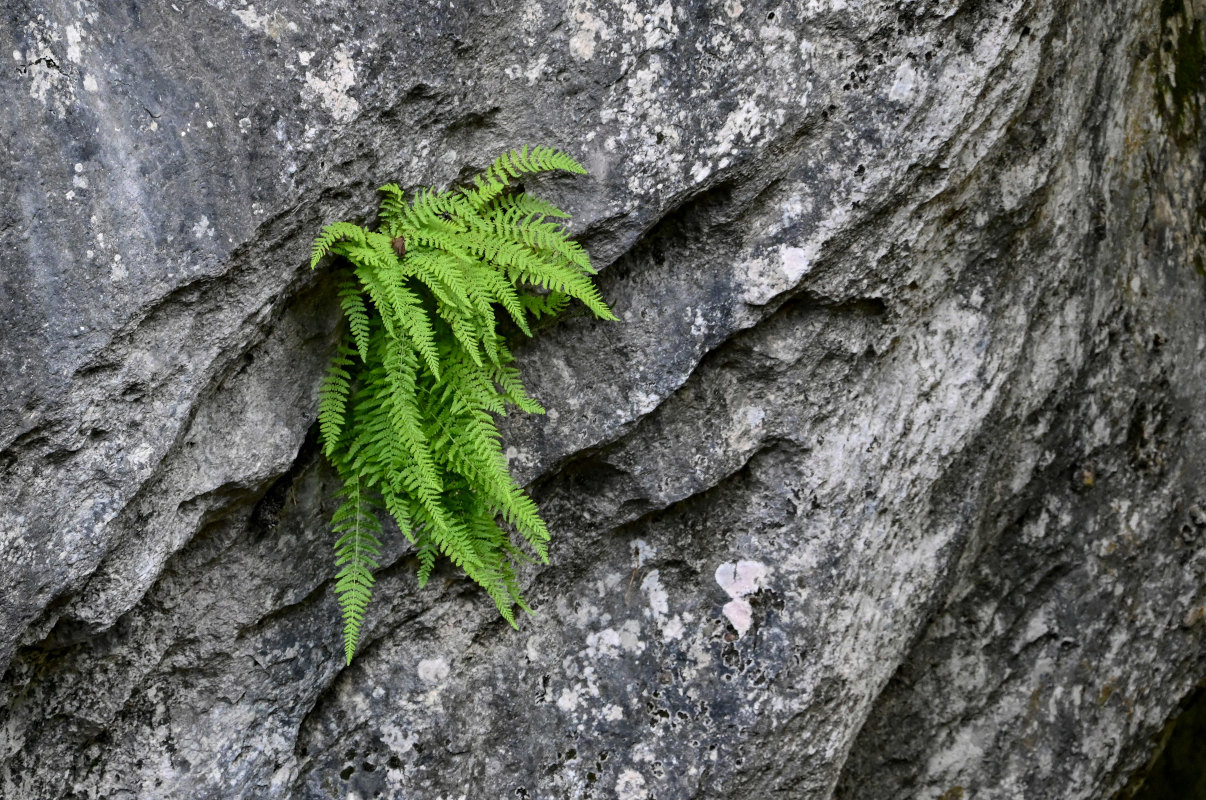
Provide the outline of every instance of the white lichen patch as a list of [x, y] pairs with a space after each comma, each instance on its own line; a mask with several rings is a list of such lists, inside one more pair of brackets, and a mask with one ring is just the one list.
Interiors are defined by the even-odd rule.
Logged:
[[685, 632], [685, 626], [682, 617], [675, 615], [668, 619], [662, 627], [663, 641], [669, 642], [675, 640], [680, 640]]
[[644, 651], [645, 645], [640, 636], [640, 623], [635, 620], [628, 620], [617, 630], [610, 627], [588, 635], [586, 639], [587, 646], [583, 654], [589, 662], [593, 662], [605, 658], [619, 658], [626, 654], [639, 654]]
[[274, 39], [278, 40], [287, 33], [298, 30], [298, 26], [278, 11], [262, 15], [257, 12], [254, 3], [243, 9], [236, 9], [231, 12], [249, 29], [265, 34]]
[[29, 95], [49, 108], [57, 118], [64, 118], [75, 102], [74, 81], [61, 69], [54, 65], [62, 58], [54, 53], [53, 44], [63, 36], [52, 26], [45, 28], [36, 23], [30, 23], [26, 28], [26, 37], [34, 43], [24, 54], [26, 65], [21, 71], [30, 82]]
[[620, 647], [627, 653], [637, 655], [644, 651], [645, 645], [640, 636], [641, 632], [640, 623], [635, 620], [626, 620], [620, 629], [619, 636]]
[[565, 598], [558, 598], [556, 605], [556, 614], [566, 622], [580, 628], [601, 624], [606, 625], [610, 620], [610, 615], [602, 613], [597, 607], [581, 601], [577, 602], [571, 609], [569, 601]]
[[805, 12], [809, 14], [818, 14], [822, 13], [847, 10], [848, 6], [846, 0], [808, 0], [804, 7]]
[[615, 786], [615, 793], [618, 800], [647, 800], [649, 794], [644, 777], [637, 771], [630, 769], [625, 769], [620, 773]]
[[[669, 596], [660, 579], [660, 574], [658, 570], [653, 570], [641, 581], [641, 591], [646, 597], [649, 604], [646, 610], [647, 614], [652, 617], [665, 642], [681, 639], [685, 631], [685, 625], [683, 619], [680, 615], [670, 615]], [[644, 650], [644, 644], [640, 643], [640, 649]], [[639, 635], [639, 625], [635, 631]]]
[[736, 109], [729, 113], [716, 137], [716, 143], [709, 149], [713, 155], [720, 156], [732, 152], [740, 145], [751, 145], [760, 137], [765, 123], [765, 119], [759, 108], [757, 101], [754, 97], [746, 97]]
[[649, 603], [649, 609], [656, 620], [662, 620], [667, 616], [669, 611], [668, 594], [661, 583], [659, 571], [655, 569], [648, 573], [641, 583], [642, 592], [647, 596]]
[[635, 389], [631, 395], [630, 402], [635, 413], [639, 415], [645, 415], [657, 408], [661, 401], [661, 397], [654, 393], [648, 392], [643, 389]]
[[381, 741], [392, 751], [401, 754], [410, 751], [419, 740], [419, 735], [417, 731], [392, 724], [387, 720], [383, 720], [380, 730]]
[[566, 675], [570, 677], [580, 674], [581, 679], [573, 684], [562, 689], [556, 702], [557, 707], [566, 714], [571, 714], [581, 707], [588, 708], [594, 706], [587, 698], [600, 698], [600, 689], [598, 683], [598, 676], [593, 665], [589, 664], [582, 666], [579, 674], [578, 664], [575, 658], [569, 656], [565, 663]]
[[813, 240], [798, 246], [783, 244], [761, 255], [748, 258], [742, 265], [742, 288], [741, 301], [748, 305], [764, 305], [778, 295], [794, 287], [811, 271], [814, 260], [820, 248], [820, 242]]
[[888, 93], [889, 100], [896, 102], [907, 102], [913, 97], [920, 81], [920, 77], [909, 59], [904, 59], [895, 73], [893, 84]]
[[783, 246], [780, 250], [780, 257], [781, 269], [789, 282], [795, 285], [811, 268], [811, 259], [809, 251], [804, 248], [787, 246]]
[[676, 38], [679, 31], [673, 20], [673, 7], [670, 0], [663, 0], [652, 12], [643, 16], [644, 47], [649, 50], [659, 47]]
[[595, 582], [597, 594], [601, 597], [609, 596], [620, 585], [622, 580], [624, 580], [624, 576], [618, 573], [613, 572], [600, 579]]
[[548, 70], [549, 55], [543, 52], [539, 57], [524, 67], [519, 64], [513, 64], [507, 67], [504, 71], [508, 78], [513, 79], [525, 78], [528, 86], [534, 85]]
[[803, 198], [799, 193], [795, 193], [786, 199], [781, 208], [781, 215], [779, 221], [772, 226], [771, 230], [776, 233], [793, 227], [803, 219], [806, 214], [812, 213], [814, 206], [814, 201], [812, 197]]
[[620, 651], [620, 636], [618, 632], [610, 627], [588, 635], [586, 641], [587, 646], [586, 653], [587, 657], [594, 661], [603, 658], [616, 658]]
[[565, 688], [562, 691], [556, 703], [557, 707], [565, 713], [572, 713], [580, 705], [581, 699], [578, 689], [572, 688]]
[[64, 32], [67, 48], [67, 59], [74, 62], [79, 62], [82, 57], [81, 43], [83, 39], [83, 32], [80, 28], [73, 24], [69, 24], [64, 28]]
[[658, 552], [656, 547], [641, 539], [634, 539], [632, 546], [633, 552], [637, 561], [636, 566], [641, 568], [649, 561], [656, 558]]
[[334, 49], [331, 60], [319, 75], [306, 71], [303, 99], [309, 101], [318, 100], [338, 124], [351, 121], [359, 112], [360, 108], [358, 101], [348, 93], [355, 85], [356, 79], [355, 66], [350, 53], [346, 45], [342, 44]]
[[523, 450], [511, 444], [503, 453], [509, 468], [513, 464], [522, 468], [528, 468], [532, 466], [536, 463], [535, 455], [529, 451]]
[[570, 35], [569, 49], [572, 56], [577, 60], [586, 61], [593, 59], [597, 41], [605, 41], [611, 38], [611, 31], [601, 17], [597, 15], [598, 10], [591, 3], [573, 2], [568, 10], [572, 28], [575, 32]]
[[540, 647], [540, 642], [537, 636], [532, 636], [527, 639], [525, 650], [525, 658], [531, 663], [539, 663], [543, 661], [544, 657]]
[[417, 666], [417, 674], [421, 681], [430, 684], [440, 684], [447, 678], [450, 672], [450, 667], [446, 660], [441, 657], [430, 659], [424, 659], [420, 661]]

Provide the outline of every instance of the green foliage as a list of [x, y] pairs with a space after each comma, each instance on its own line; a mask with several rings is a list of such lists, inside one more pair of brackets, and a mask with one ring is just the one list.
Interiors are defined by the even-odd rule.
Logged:
[[439, 554], [447, 557], [487, 591], [506, 620], [515, 626], [514, 607], [526, 609], [514, 568], [530, 554], [547, 563], [548, 531], [534, 504], [510, 477], [494, 418], [511, 405], [530, 413], [544, 412], [526, 393], [503, 337], [497, 331], [495, 312], [499, 308], [528, 336], [530, 319], [558, 313], [570, 299], [578, 299], [600, 319], [616, 319], [591, 281], [594, 270], [585, 251], [554, 220], [568, 215], [546, 202], [512, 189], [513, 178], [556, 169], [584, 175], [585, 170], [565, 153], [542, 147], [506, 152], [467, 187], [438, 192], [426, 188], [408, 203], [398, 185], [385, 185], [376, 232], [346, 221], [326, 226], [313, 244], [312, 269], [328, 254], [342, 257], [339, 296], [347, 326], [337, 353], [321, 385], [319, 419], [323, 451], [343, 481], [342, 502], [333, 518], [338, 576], [335, 589], [344, 615], [345, 658], [350, 662], [357, 646], [381, 549], [379, 511], [387, 511], [418, 550], [420, 587], [427, 582]]

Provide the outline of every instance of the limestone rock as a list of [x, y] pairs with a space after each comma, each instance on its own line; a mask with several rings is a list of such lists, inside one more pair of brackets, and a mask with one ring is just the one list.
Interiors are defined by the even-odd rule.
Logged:
[[[71, 3], [10, 0], [0, 23], [9, 50], [0, 131], [6, 152], [0, 195], [0, 796], [7, 798], [625, 797], [1109, 799], [1147, 759], [1168, 718], [1206, 671], [1206, 291], [1201, 0], [868, 0], [454, 3], [339, 2]], [[372, 215], [379, 183], [446, 186], [526, 141], [568, 149], [593, 174], [544, 180], [539, 190], [571, 212], [621, 324], [575, 315], [546, 327], [516, 353], [547, 418], [508, 418], [504, 431], [516, 476], [529, 485], [553, 532], [552, 564], [523, 574], [538, 613], [511, 631], [477, 588], [447, 566], [419, 592], [412, 553], [394, 536], [357, 661], [343, 668], [328, 527], [334, 485], [314, 442], [316, 391], [339, 317], [328, 274], [307, 269], [308, 244], [324, 222]]]

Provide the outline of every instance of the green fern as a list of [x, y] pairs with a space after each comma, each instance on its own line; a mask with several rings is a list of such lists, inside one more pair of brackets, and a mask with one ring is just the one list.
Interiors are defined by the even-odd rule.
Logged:
[[408, 202], [398, 185], [385, 185], [376, 231], [343, 221], [326, 226], [313, 244], [311, 268], [329, 254], [344, 260], [338, 296], [348, 326], [320, 388], [319, 421], [323, 450], [342, 480], [341, 503], [333, 518], [338, 575], [335, 589], [344, 619], [345, 656], [349, 664], [358, 645], [381, 548], [379, 510], [387, 512], [417, 549], [420, 585], [424, 586], [441, 554], [483, 587], [505, 619], [515, 626], [514, 608], [526, 610], [515, 566], [534, 557], [547, 564], [548, 530], [533, 502], [510, 477], [494, 418], [511, 405], [529, 413], [544, 413], [540, 405], [527, 396], [503, 337], [497, 331], [497, 311], [504, 313], [522, 332], [530, 336], [530, 320], [558, 313], [572, 298], [580, 301], [599, 319], [616, 320], [590, 279], [595, 272], [584, 249], [555, 220], [569, 216], [549, 203], [511, 189], [514, 178], [555, 169], [585, 175], [585, 169], [565, 153], [545, 147], [526, 147], [501, 155], [467, 187], [441, 192], [425, 189]]

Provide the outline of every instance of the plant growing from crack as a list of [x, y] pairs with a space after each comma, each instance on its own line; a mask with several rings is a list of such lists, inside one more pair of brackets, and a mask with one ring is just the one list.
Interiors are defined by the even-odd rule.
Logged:
[[510, 477], [494, 418], [511, 405], [530, 413], [544, 413], [540, 405], [527, 396], [495, 317], [499, 310], [530, 337], [529, 319], [555, 314], [576, 298], [600, 319], [616, 320], [590, 279], [595, 272], [586, 253], [555, 220], [569, 217], [555, 206], [513, 188], [513, 181], [525, 174], [556, 170], [585, 174], [585, 169], [562, 151], [525, 147], [500, 156], [468, 186], [440, 192], [424, 188], [409, 203], [397, 184], [385, 185], [376, 231], [345, 221], [326, 226], [313, 244], [312, 269], [329, 253], [343, 258], [338, 292], [347, 327], [320, 389], [319, 423], [323, 450], [342, 482], [341, 503], [332, 518], [338, 573], [335, 589], [343, 614], [345, 657], [349, 664], [358, 645], [381, 551], [379, 512], [387, 512], [417, 549], [419, 586], [425, 585], [439, 556], [444, 555], [487, 591], [506, 620], [515, 626], [514, 607], [530, 611], [522, 596], [514, 567], [532, 554], [546, 564], [549, 533], [534, 503]]

